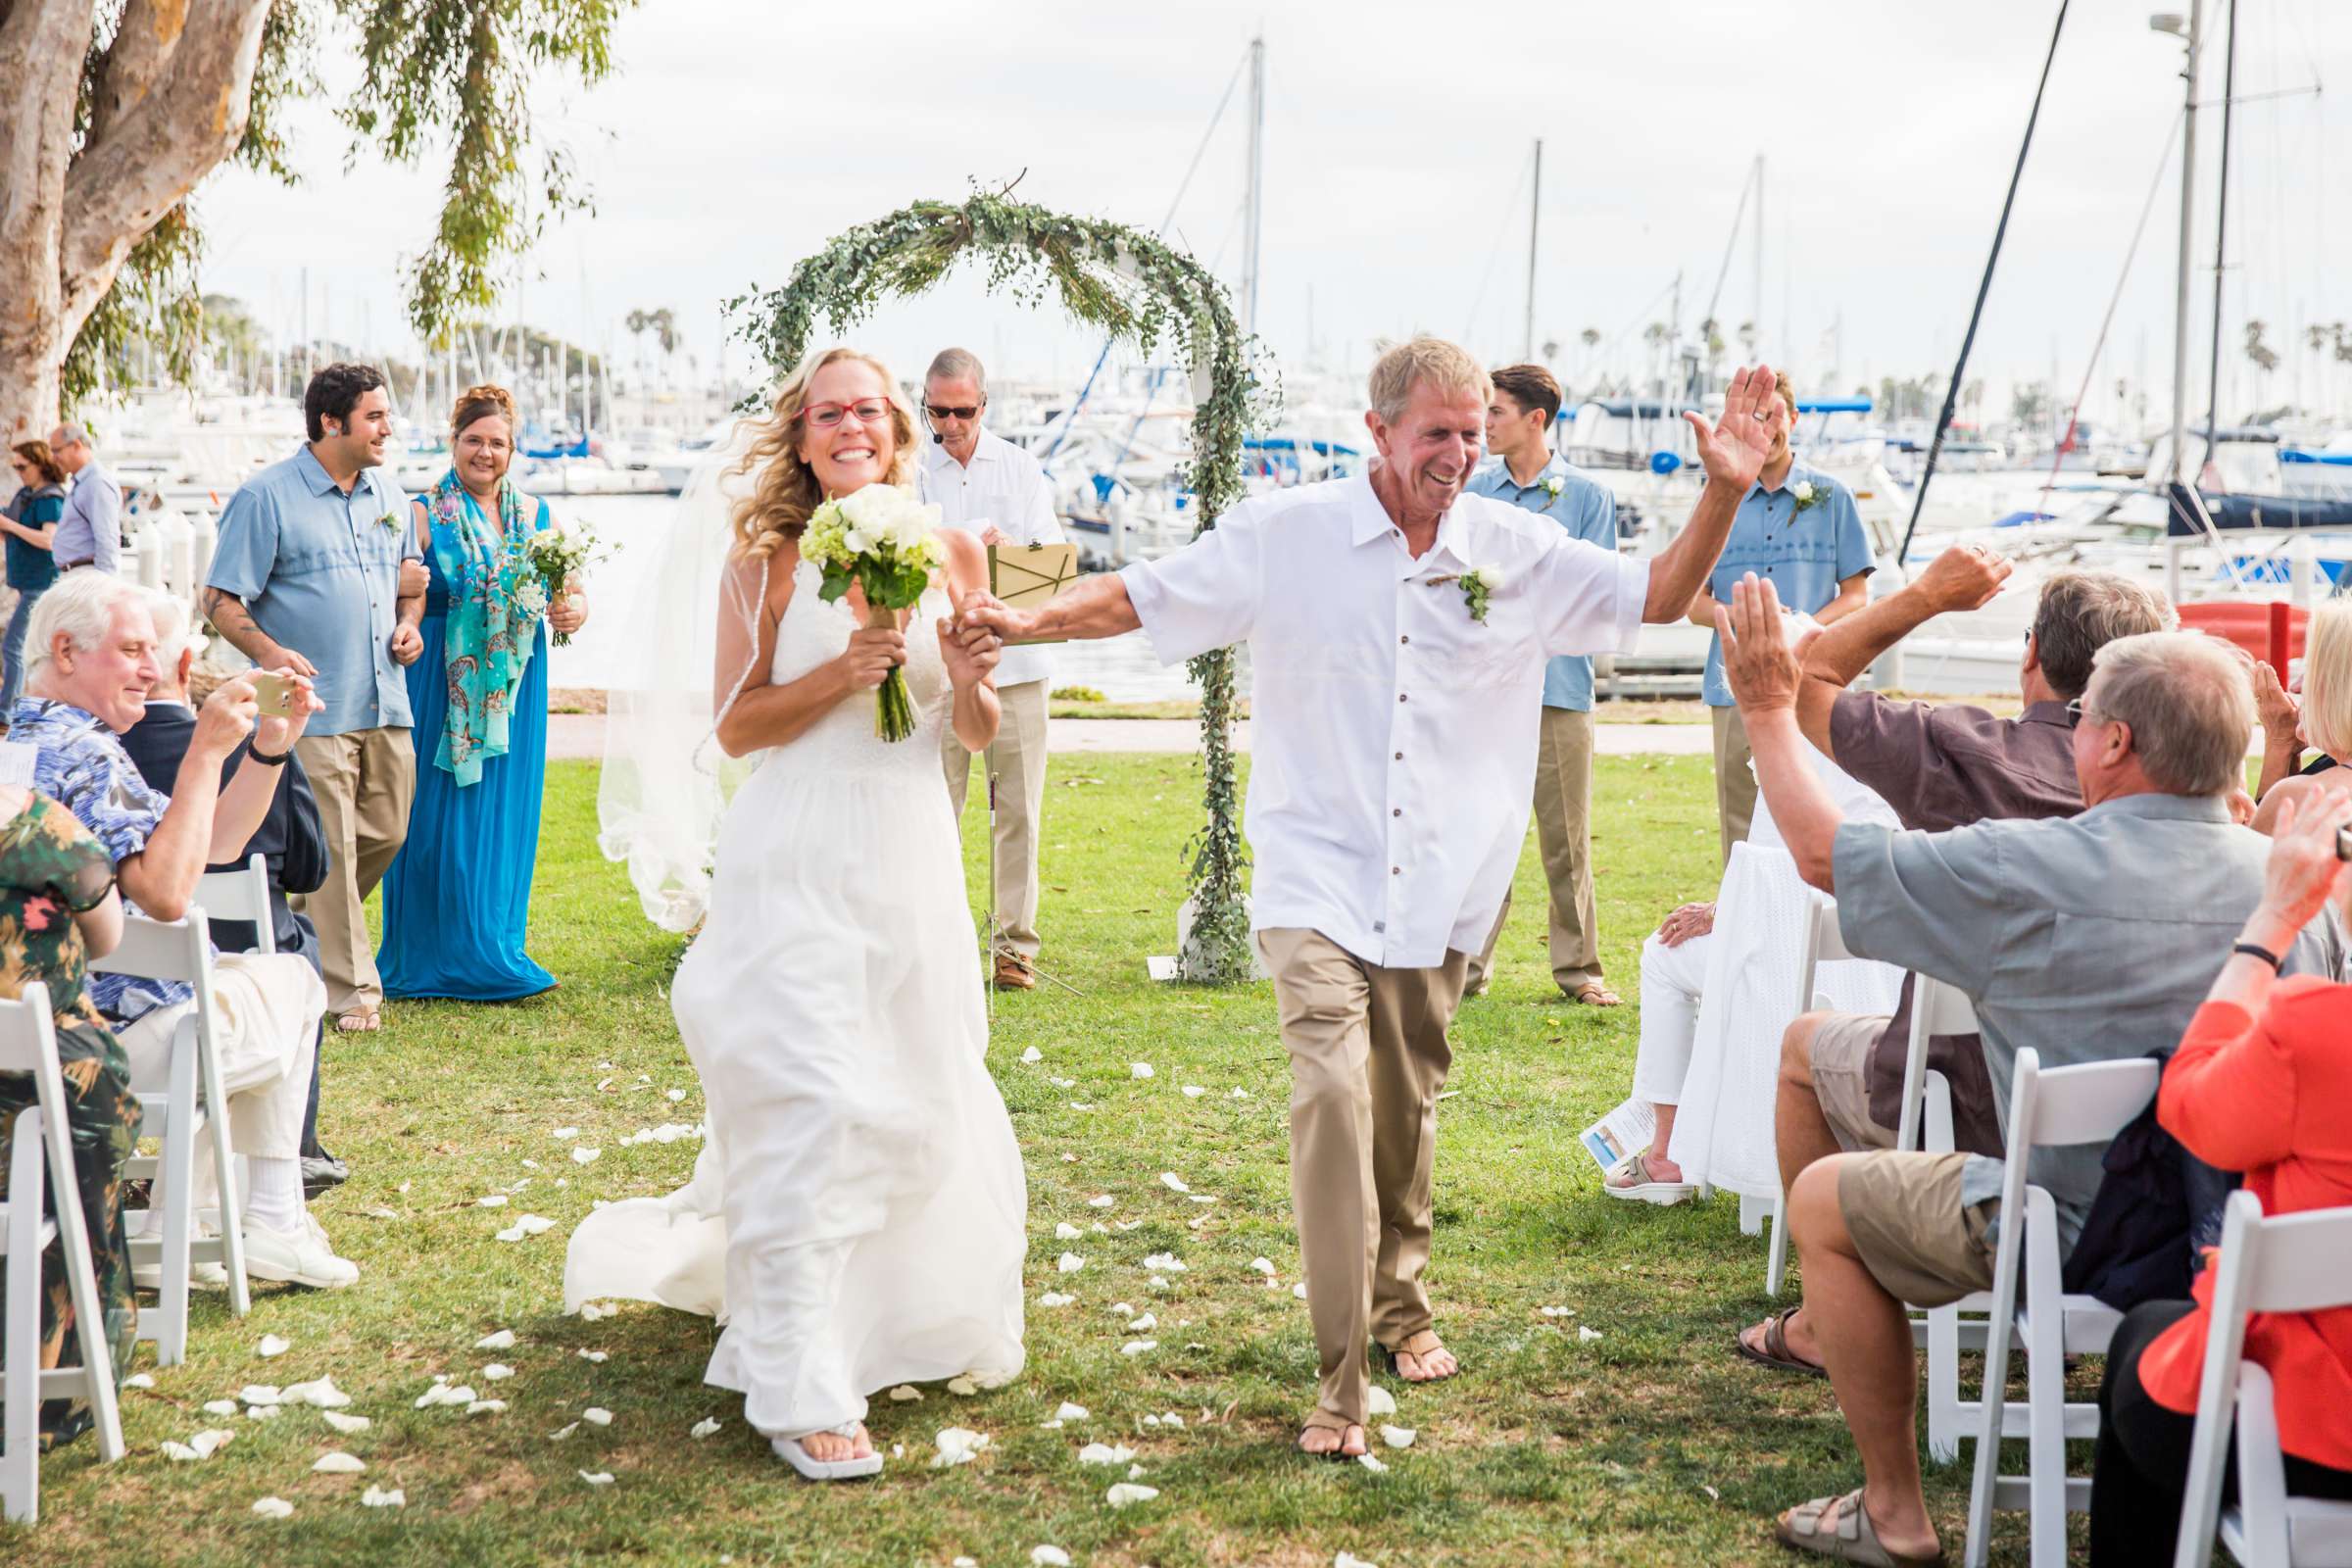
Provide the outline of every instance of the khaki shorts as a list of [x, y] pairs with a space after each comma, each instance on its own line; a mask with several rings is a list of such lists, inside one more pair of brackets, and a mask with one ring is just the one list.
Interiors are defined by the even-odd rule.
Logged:
[[1821, 1020], [1812, 1037], [1809, 1052], [1810, 1072], [1816, 1098], [1826, 1121], [1843, 1151], [1892, 1150], [1896, 1131], [1879, 1125], [1871, 1116], [1868, 1069], [1872, 1054], [1890, 1020], [1888, 1016], [1832, 1013]]
[[1938, 1153], [1876, 1152], [1846, 1157], [1840, 1169], [1838, 1193], [1840, 1214], [1860, 1257], [1879, 1284], [1899, 1300], [1920, 1307], [1939, 1306], [1991, 1288], [1994, 1247], [1987, 1233], [1999, 1203], [1991, 1200], [1964, 1207], [1961, 1197], [1963, 1171], [1970, 1155], [1960, 1152]]

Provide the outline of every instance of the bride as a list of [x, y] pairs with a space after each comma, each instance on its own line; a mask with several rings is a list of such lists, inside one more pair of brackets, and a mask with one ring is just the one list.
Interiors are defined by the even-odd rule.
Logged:
[[[911, 481], [914, 422], [881, 363], [847, 347], [815, 355], [784, 385], [733, 472], [750, 478], [731, 508], [734, 543], [720, 576], [715, 738], [728, 757], [755, 762], [719, 822], [704, 928], [681, 963], [671, 992], [677, 1025], [705, 1087], [709, 1131], [691, 1185], [666, 1199], [620, 1201], [594, 1212], [571, 1237], [565, 1302], [625, 1296], [716, 1314], [725, 1325], [705, 1380], [745, 1394], [747, 1419], [799, 1473], [815, 1481], [873, 1475], [883, 1464], [862, 1424], [871, 1390], [966, 1374], [992, 1385], [1021, 1370], [1025, 1184], [1010, 1122], [984, 1063], [986, 1033], [977, 949], [938, 750], [946, 723], [968, 750], [985, 750], [999, 724], [994, 635], [951, 621], [954, 601], [985, 584], [984, 553], [968, 533], [940, 530], [948, 567], [899, 628], [868, 628], [858, 589], [828, 605], [797, 543], [813, 509], [871, 483]], [[915, 735], [893, 744], [875, 736], [875, 688], [901, 666], [918, 715]]]

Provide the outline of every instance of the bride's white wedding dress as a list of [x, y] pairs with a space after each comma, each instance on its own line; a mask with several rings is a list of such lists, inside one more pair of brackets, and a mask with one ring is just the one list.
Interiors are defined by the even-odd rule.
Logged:
[[[745, 1395], [747, 1421], [769, 1437], [797, 1437], [861, 1419], [873, 1390], [968, 1373], [996, 1383], [1021, 1369], [1025, 1181], [1009, 1119], [984, 1062], [987, 1040], [977, 947], [940, 758], [951, 685], [929, 622], [948, 608], [935, 589], [913, 614], [905, 670], [919, 727], [902, 743], [877, 739], [870, 693], [846, 699], [796, 740], [767, 752], [734, 797], [718, 833], [707, 923], [674, 977], [672, 1008], [706, 1093], [708, 1135], [690, 1185], [665, 1199], [619, 1201], [595, 1212], [572, 1234], [564, 1283], [567, 1311], [592, 1298], [634, 1298], [717, 1316], [725, 1326], [705, 1378]], [[848, 610], [819, 600], [820, 575], [804, 562], [778, 628], [770, 681], [785, 684], [842, 654], [856, 625]]]

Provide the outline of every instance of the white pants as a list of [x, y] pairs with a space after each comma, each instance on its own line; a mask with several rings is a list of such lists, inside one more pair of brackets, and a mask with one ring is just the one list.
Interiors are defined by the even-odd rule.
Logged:
[[[226, 1102], [232, 1147], [240, 1154], [269, 1158], [298, 1158], [318, 1029], [327, 1003], [323, 986], [309, 962], [296, 955], [219, 955], [214, 961], [215, 1049]], [[192, 1002], [154, 1010], [116, 1032], [127, 1057], [133, 1090], [152, 1094], [169, 1086], [172, 1043], [179, 1021], [194, 1010]], [[196, 1201], [200, 1208], [213, 1200], [214, 1172], [211, 1160], [198, 1158]]]
[[1633, 1099], [1645, 1103], [1679, 1105], [1692, 1058], [1700, 1003], [1713, 932], [1703, 933], [1670, 947], [1654, 931], [1644, 942], [1641, 956], [1641, 996], [1640, 1038], [1632, 1090]]

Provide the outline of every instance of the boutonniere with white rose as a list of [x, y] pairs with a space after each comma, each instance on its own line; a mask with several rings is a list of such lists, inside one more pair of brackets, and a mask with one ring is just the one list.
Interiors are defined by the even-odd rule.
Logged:
[[1470, 619], [1481, 624], [1486, 622], [1491, 597], [1501, 590], [1504, 582], [1504, 575], [1494, 566], [1475, 566], [1457, 574], [1446, 574], [1430, 578], [1431, 587], [1441, 587], [1450, 584], [1459, 584]]
[[1809, 480], [1800, 480], [1792, 486], [1795, 512], [1801, 513], [1825, 502], [1828, 496], [1827, 486], [1818, 486]]
[[400, 522], [396, 514], [390, 512], [386, 512], [377, 518], [379, 526], [389, 532], [398, 530]]
[[1547, 475], [1541, 482], [1541, 488], [1547, 498], [1541, 511], [1547, 513], [1564, 492], [1565, 487], [1563, 478], [1557, 475]]

